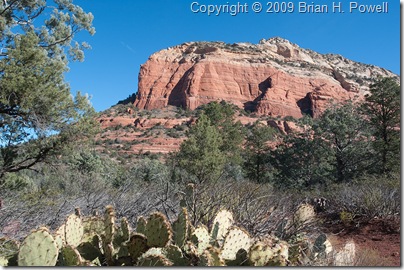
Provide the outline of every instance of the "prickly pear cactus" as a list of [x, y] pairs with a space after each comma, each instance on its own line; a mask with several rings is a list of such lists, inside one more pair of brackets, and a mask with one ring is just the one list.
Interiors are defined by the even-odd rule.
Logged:
[[298, 225], [302, 225], [307, 223], [313, 221], [315, 217], [316, 216], [315, 211], [313, 206], [309, 204], [301, 204], [296, 211], [294, 215], [294, 223]]
[[258, 242], [253, 245], [250, 249], [249, 254], [249, 260], [251, 265], [256, 266], [265, 266], [269, 263], [272, 258], [276, 256], [276, 254], [272, 248], [260, 242]]
[[113, 206], [109, 205], [106, 208], [104, 216], [104, 221], [105, 233], [104, 231], [105, 241], [107, 243], [112, 243], [115, 232], [115, 212]]
[[213, 220], [212, 237], [213, 238], [217, 240], [223, 240], [227, 233], [229, 228], [233, 225], [234, 221], [232, 213], [226, 210], [220, 210], [215, 217], [214, 222]]
[[49, 232], [47, 228], [41, 228], [37, 230], [32, 232], [25, 238], [20, 247], [18, 255], [18, 266], [55, 266], [56, 264], [59, 250], [58, 249], [55, 240]]
[[124, 216], [121, 220], [121, 225], [115, 232], [113, 245], [115, 249], [115, 251], [118, 255], [118, 257], [127, 256], [128, 252], [126, 244], [129, 241], [130, 237], [130, 227], [128, 222], [126, 218]]
[[84, 259], [88, 261], [96, 263], [95, 260], [96, 260], [102, 257], [102, 253], [100, 248], [98, 244], [97, 246], [97, 243], [87, 242], [82, 242], [77, 248], [78, 251], [82, 257]]
[[157, 212], [151, 214], [148, 219], [146, 226], [145, 235], [147, 238], [147, 245], [150, 247], [164, 247], [168, 244], [172, 237], [172, 231], [170, 223], [167, 219], [162, 213]]
[[288, 260], [289, 253], [288, 246], [287, 242], [283, 241], [279, 241], [273, 246], [273, 250], [276, 252], [276, 256], [269, 261], [268, 266], [287, 266], [289, 261]]
[[91, 236], [95, 234], [101, 235], [104, 234], [105, 227], [104, 220], [103, 221], [102, 217], [96, 216], [93, 216], [89, 217], [84, 217], [82, 221], [83, 226], [84, 230], [84, 234], [87, 236]]
[[153, 267], [158, 266], [171, 266], [174, 264], [163, 255], [150, 255], [140, 258], [139, 263], [138, 261], [138, 266], [149, 266]]
[[189, 228], [189, 226], [188, 213], [186, 208], [182, 208], [181, 212], [179, 213], [178, 218], [173, 224], [172, 229], [173, 227], [173, 240], [175, 244], [179, 247], [182, 247], [185, 243], [187, 239]]
[[65, 233], [65, 224], [62, 224], [56, 231], [54, 235], [55, 240], [59, 243], [57, 243], [59, 249], [64, 245], [66, 244]]
[[83, 259], [81, 257], [79, 252], [74, 247], [70, 246], [66, 246], [61, 249], [62, 258], [62, 263], [60, 263], [64, 266], [80, 266], [83, 261]]
[[181, 249], [177, 246], [173, 245], [169, 245], [168, 247], [164, 248], [164, 253], [168, 260], [170, 260], [173, 264], [175, 266], [189, 266], [188, 260], [185, 258], [183, 254]]
[[130, 237], [130, 233], [131, 229], [128, 221], [125, 216], [121, 220], [121, 225], [120, 230], [122, 237], [124, 241], [128, 241]]
[[137, 220], [136, 231], [137, 233], [141, 234], [145, 234], [147, 221], [143, 216], [139, 216]]
[[239, 249], [236, 255], [236, 259], [234, 260], [226, 260], [226, 265], [229, 266], [249, 266], [248, 261], [248, 253], [247, 251], [243, 249]]
[[67, 245], [70, 245], [74, 247], [78, 246], [81, 242], [83, 236], [84, 230], [82, 223], [81, 218], [74, 214], [71, 215], [67, 217], [65, 224], [65, 240]]
[[207, 256], [209, 259], [208, 263], [210, 264], [207, 266], [225, 266], [225, 262], [221, 255], [221, 252], [219, 248], [209, 246], [206, 250], [206, 251], [209, 255]]
[[187, 255], [192, 256], [197, 256], [198, 253], [197, 248], [191, 241], [187, 241], [184, 245], [183, 249]]
[[159, 247], [157, 248], [153, 247], [153, 248], [148, 249], [145, 253], [141, 255], [141, 256], [145, 257], [151, 255], [165, 255], [164, 252], [163, 248]]
[[237, 253], [240, 249], [249, 250], [252, 241], [247, 231], [243, 229], [236, 227], [231, 227], [226, 235], [222, 248], [221, 256], [222, 254], [223, 259], [228, 260], [235, 260], [236, 258]]
[[148, 250], [147, 239], [143, 234], [135, 233], [130, 238], [130, 240], [128, 244], [127, 243], [130, 257], [131, 256], [133, 262], [136, 263], [139, 257]]
[[199, 225], [195, 230], [192, 236], [191, 235], [191, 240], [197, 247], [197, 252], [199, 255], [203, 253], [203, 252], [210, 244], [210, 236], [208, 230], [205, 225]]
[[16, 253], [18, 252], [19, 246], [20, 244], [15, 240], [14, 240], [7, 238], [0, 238], [0, 257], [8, 257], [12, 256]]
[[3, 266], [8, 266], [8, 261], [9, 263], [8, 258], [4, 257], [0, 257], [0, 266], [5, 267]]
[[213, 264], [213, 259], [210, 253], [206, 250], [204, 250], [204, 252], [199, 256], [198, 265], [203, 267], [212, 266]]
[[16, 259], [20, 245], [18, 241], [7, 238], [0, 238], [0, 266], [16, 266]]

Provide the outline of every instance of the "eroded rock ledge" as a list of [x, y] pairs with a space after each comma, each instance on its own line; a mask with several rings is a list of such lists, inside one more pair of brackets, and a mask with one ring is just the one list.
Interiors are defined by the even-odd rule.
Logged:
[[324, 110], [330, 100], [340, 101], [348, 99], [360, 99], [368, 91], [370, 82], [379, 76], [386, 76], [395, 77], [399, 80], [398, 76], [385, 69], [352, 61], [339, 55], [331, 54], [323, 55], [307, 49], [302, 48], [282, 38], [272, 38], [267, 40], [263, 39], [257, 44], [244, 43], [228, 44], [221, 42], [194, 42], [186, 43], [160, 51], [150, 56], [147, 62], [141, 66], [139, 77], [138, 94], [134, 104], [141, 109], [149, 109], [163, 108], [168, 105], [179, 106], [193, 110], [197, 107], [215, 100], [231, 102], [244, 109], [267, 115], [301, 117], [303, 113], [309, 114], [315, 117]]

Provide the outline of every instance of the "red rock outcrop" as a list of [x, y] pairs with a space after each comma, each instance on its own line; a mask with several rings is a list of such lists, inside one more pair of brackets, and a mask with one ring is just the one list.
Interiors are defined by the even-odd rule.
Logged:
[[219, 42], [201, 42], [187, 43], [160, 51], [152, 55], [141, 68], [139, 75], [138, 94], [134, 103], [140, 109], [151, 109], [162, 108], [168, 105], [180, 106], [192, 110], [203, 104], [213, 101], [225, 100], [247, 110], [268, 115], [301, 117], [303, 113], [310, 114], [315, 117], [324, 110], [330, 100], [339, 101], [360, 98], [366, 93], [371, 80], [379, 76], [395, 76], [398, 81], [398, 76], [384, 69], [351, 61], [340, 56], [331, 54], [323, 55], [299, 47], [282, 38], [274, 38], [267, 40], [263, 40], [258, 44], [240, 43], [231, 45]]

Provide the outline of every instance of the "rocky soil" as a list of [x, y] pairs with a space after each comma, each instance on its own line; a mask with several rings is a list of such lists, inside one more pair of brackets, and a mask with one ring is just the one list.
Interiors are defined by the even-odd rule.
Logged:
[[396, 218], [387, 220], [375, 219], [368, 221], [358, 220], [347, 225], [341, 224], [333, 225], [327, 224], [322, 228], [328, 235], [332, 244], [337, 248], [342, 247], [347, 241], [352, 240], [356, 243], [357, 251], [356, 266], [401, 266], [401, 247], [400, 243], [401, 239], [400, 232], [400, 220]]

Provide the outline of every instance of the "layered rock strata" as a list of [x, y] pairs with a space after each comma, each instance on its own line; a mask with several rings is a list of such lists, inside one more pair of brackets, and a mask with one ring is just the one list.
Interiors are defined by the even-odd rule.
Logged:
[[272, 38], [267, 40], [263, 39], [257, 44], [244, 43], [228, 44], [221, 42], [196, 42], [186, 43], [160, 51], [152, 55], [141, 67], [139, 75], [138, 93], [134, 105], [141, 109], [160, 109], [169, 105], [178, 106], [192, 110], [203, 104], [223, 100], [233, 103], [241, 108], [261, 114], [275, 116], [287, 116], [300, 117], [304, 114], [309, 114], [316, 117], [325, 109], [332, 100], [337, 101], [360, 99], [367, 92], [372, 81], [378, 77], [394, 77], [399, 80], [398, 76], [385, 69], [352, 61], [335, 54], [320, 54], [310, 50], [302, 48], [282, 38]]

